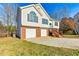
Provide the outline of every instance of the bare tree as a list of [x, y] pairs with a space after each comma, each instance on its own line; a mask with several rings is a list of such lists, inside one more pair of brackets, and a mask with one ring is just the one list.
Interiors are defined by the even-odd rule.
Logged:
[[65, 7], [58, 9], [57, 7], [53, 13], [51, 13], [51, 18], [53, 18], [57, 20], [61, 20], [61, 19], [66, 17], [67, 19], [69, 17], [68, 8], [67, 6], [63, 6]]
[[51, 14], [51, 18], [56, 19], [56, 20], [59, 19], [60, 16], [59, 15], [60, 11], [58, 11], [57, 7], [54, 12]]
[[68, 18], [69, 16], [69, 10], [67, 6], [64, 6], [63, 11], [62, 9], [63, 18]]
[[2, 16], [4, 20], [4, 22], [7, 27], [7, 32], [11, 33], [12, 29], [12, 26], [16, 26], [17, 13], [17, 6], [19, 5], [15, 4], [6, 3], [4, 4], [3, 5], [2, 11], [3, 10]]

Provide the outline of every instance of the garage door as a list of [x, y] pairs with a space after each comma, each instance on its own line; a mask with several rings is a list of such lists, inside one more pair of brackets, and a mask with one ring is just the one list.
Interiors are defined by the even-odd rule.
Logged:
[[41, 36], [47, 36], [47, 30], [45, 29], [41, 29]]
[[26, 38], [35, 38], [36, 36], [36, 29], [32, 28], [27, 28], [26, 31]]

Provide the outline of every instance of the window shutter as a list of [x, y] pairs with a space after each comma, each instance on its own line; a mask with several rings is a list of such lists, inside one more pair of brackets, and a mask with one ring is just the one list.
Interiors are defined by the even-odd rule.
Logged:
[[36, 15], [36, 19], [38, 23], [38, 17]]
[[29, 14], [27, 14], [27, 21], [29, 21]]

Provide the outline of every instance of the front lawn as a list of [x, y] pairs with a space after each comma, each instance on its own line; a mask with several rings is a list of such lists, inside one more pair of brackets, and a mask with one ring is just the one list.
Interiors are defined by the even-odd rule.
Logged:
[[79, 38], [79, 35], [63, 35], [64, 38]]
[[51, 47], [37, 44], [34, 44], [30, 42], [20, 40], [20, 39], [8, 37], [9, 38], [0, 38], [0, 55], [3, 56], [1, 55], [8, 56], [6, 55], [13, 56], [61, 56], [59, 55], [64, 56], [71, 56], [69, 55], [74, 56], [72, 55], [76, 56], [74, 55], [79, 55], [79, 50], [76, 50], [63, 48]]

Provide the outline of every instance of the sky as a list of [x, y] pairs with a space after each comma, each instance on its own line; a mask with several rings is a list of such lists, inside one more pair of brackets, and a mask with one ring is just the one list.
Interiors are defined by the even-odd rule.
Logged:
[[[58, 10], [64, 8], [65, 6], [69, 9], [68, 10], [69, 17], [73, 17], [78, 11], [79, 13], [79, 3], [43, 3], [40, 5], [42, 5], [45, 10], [46, 10], [49, 15], [51, 15], [54, 11], [55, 13], [56, 9]], [[31, 3], [20, 3], [19, 6], [26, 6], [30, 4], [33, 4]]]
[[[41, 3], [41, 4], [45, 10], [46, 10], [49, 15], [51, 15], [53, 13], [57, 10], [58, 11], [66, 6], [68, 9], [68, 11], [69, 17], [73, 17], [75, 14], [79, 12], [79, 3]], [[20, 7], [25, 6], [32, 4], [37, 4], [35, 3], [15, 3], [11, 5], [13, 5], [18, 4]], [[1, 16], [2, 17], [3, 10], [2, 10], [3, 8], [3, 4], [0, 3], [0, 20], [2, 20]], [[60, 15], [62, 13], [61, 11]], [[55, 20], [56, 20], [56, 19], [55, 18]], [[58, 20], [59, 20], [59, 19], [58, 18]]]

